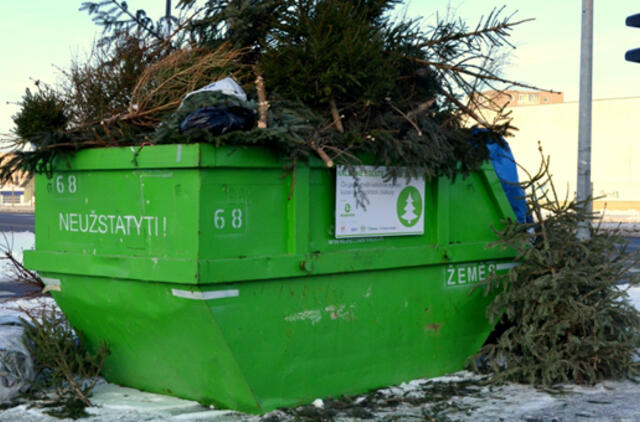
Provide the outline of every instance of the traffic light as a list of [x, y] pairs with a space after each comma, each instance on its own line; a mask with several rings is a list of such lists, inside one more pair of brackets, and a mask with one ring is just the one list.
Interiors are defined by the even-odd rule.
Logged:
[[[625, 60], [633, 62], [640, 63], [640, 48], [637, 48], [629, 50], [625, 53]], [[627, 26], [634, 27], [640, 27], [640, 12], [639, 14], [635, 14], [627, 17], [625, 22]]]

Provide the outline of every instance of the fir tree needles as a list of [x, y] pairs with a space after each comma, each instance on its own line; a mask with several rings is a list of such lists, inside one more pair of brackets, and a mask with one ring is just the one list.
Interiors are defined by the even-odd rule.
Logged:
[[92, 406], [88, 397], [96, 384], [105, 359], [109, 353], [107, 345], [103, 343], [96, 345], [92, 351], [88, 350], [82, 340], [78, 338], [61, 312], [52, 306], [44, 306], [40, 309], [23, 310], [29, 317], [23, 321], [24, 334], [22, 339], [36, 362], [36, 369], [39, 374], [34, 390], [44, 390], [52, 387], [57, 397], [54, 403], [58, 403], [75, 408], [80, 411], [86, 406]]
[[124, 1], [85, 2], [80, 9], [88, 11], [106, 31], [87, 64], [75, 63], [65, 75], [68, 80], [55, 93], [64, 103], [69, 122], [63, 130], [50, 123], [42, 134], [19, 135], [17, 145], [36, 144], [36, 151], [20, 151], [11, 162], [0, 167], [0, 180], [7, 180], [16, 169], [50, 172], [53, 159], [81, 148], [155, 144], [154, 129], [169, 118], [189, 91], [229, 75], [236, 78], [259, 108], [259, 126], [248, 131], [226, 137], [164, 136], [162, 142], [204, 142], [264, 145], [286, 157], [286, 167], [315, 154], [327, 163], [358, 164], [358, 157], [372, 157], [374, 164], [389, 168], [388, 177], [396, 177], [401, 166], [409, 169], [410, 176], [453, 177], [477, 168], [488, 156], [484, 136], [475, 136], [466, 124], [470, 121], [502, 136], [510, 130], [508, 115], [500, 111], [492, 122], [484, 118], [476, 103], [483, 89], [497, 89], [495, 83], [525, 86], [499, 77], [501, 49], [515, 22], [496, 8], [473, 29], [458, 19], [438, 20], [433, 28], [422, 27], [417, 20], [393, 19], [390, 13], [400, 0], [273, 0], [253, 2], [242, 0], [210, 0], [201, 7], [194, 0], [180, 0], [177, 5], [184, 15], [153, 23], [142, 10], [132, 13]]
[[[514, 381], [546, 386], [570, 382], [593, 384], [606, 378], [633, 378], [640, 374], [640, 314], [629, 301], [622, 280], [629, 280], [629, 287], [639, 281], [628, 271], [640, 258], [629, 253], [620, 231], [604, 230], [593, 224], [593, 216], [588, 214], [584, 204], [558, 198], [545, 161], [541, 171], [528, 185], [528, 204], [538, 223], [522, 225], [510, 220], [499, 233], [501, 246], [513, 248], [517, 253], [518, 265], [502, 276], [492, 276], [486, 291], [498, 291], [495, 299], [488, 309], [488, 317], [494, 320], [503, 317], [498, 329], [504, 329], [493, 342], [484, 346], [473, 362], [474, 368], [493, 371], [493, 381]], [[579, 240], [575, 232], [584, 221], [590, 221], [591, 239]]]

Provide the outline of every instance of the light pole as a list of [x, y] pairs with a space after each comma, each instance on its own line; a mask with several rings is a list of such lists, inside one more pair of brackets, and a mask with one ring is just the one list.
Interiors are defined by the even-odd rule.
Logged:
[[168, 37], [171, 33], [171, 0], [166, 0], [166, 5], [165, 16], [167, 24], [167, 35]]
[[[591, 184], [591, 128], [592, 106], [592, 78], [593, 56], [593, 0], [582, 0], [582, 7], [581, 55], [580, 72], [579, 119], [578, 159], [577, 174], [577, 202], [586, 202], [586, 210], [590, 215], [592, 211]], [[587, 220], [578, 230], [577, 236], [582, 239], [588, 239], [590, 234]]]

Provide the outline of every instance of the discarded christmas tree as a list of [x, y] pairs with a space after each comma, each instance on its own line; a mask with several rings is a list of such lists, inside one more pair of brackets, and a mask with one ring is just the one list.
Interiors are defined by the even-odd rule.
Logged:
[[[488, 309], [488, 317], [495, 321], [501, 318], [495, 338], [483, 347], [471, 363], [478, 370], [491, 372], [493, 382], [514, 381], [540, 385], [572, 382], [592, 384], [607, 378], [636, 378], [640, 373], [640, 314], [629, 301], [626, 290], [640, 282], [638, 275], [628, 271], [640, 262], [640, 257], [630, 252], [620, 230], [604, 230], [587, 210], [586, 204], [557, 197], [546, 159], [539, 172], [528, 183], [528, 204], [536, 222], [529, 225], [510, 221], [497, 233], [501, 239], [498, 245], [518, 251], [517, 266], [504, 275], [492, 275], [486, 290], [498, 294]], [[578, 228], [589, 226], [590, 235], [587, 240], [577, 237]]]

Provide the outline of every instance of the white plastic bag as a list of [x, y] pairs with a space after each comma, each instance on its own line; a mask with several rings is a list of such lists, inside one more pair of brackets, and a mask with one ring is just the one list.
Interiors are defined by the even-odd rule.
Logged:
[[2, 315], [0, 318], [0, 403], [5, 403], [10, 401], [21, 393], [26, 392], [30, 386], [35, 376], [33, 358], [22, 341], [23, 329], [20, 320], [16, 315]]
[[187, 94], [183, 100], [194, 94], [202, 92], [211, 91], [217, 91], [227, 95], [235, 96], [243, 101], [247, 101], [247, 97], [246, 94], [236, 81], [231, 78], [225, 78], [207, 85], [197, 90], [191, 92]]

